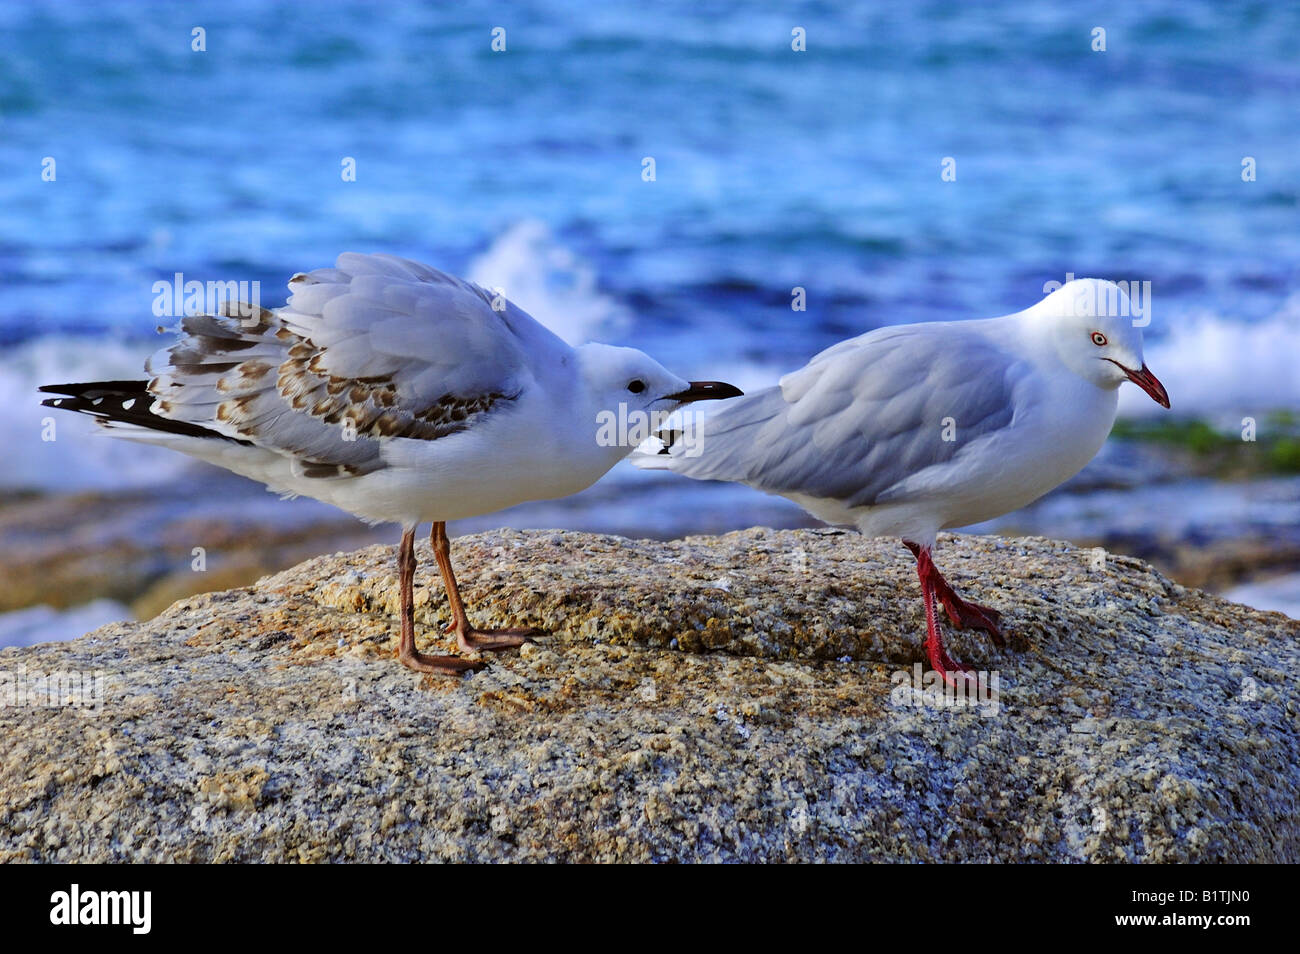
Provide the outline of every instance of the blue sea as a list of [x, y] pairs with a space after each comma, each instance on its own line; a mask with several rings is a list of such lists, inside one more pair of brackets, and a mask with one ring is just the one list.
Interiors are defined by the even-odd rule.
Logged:
[[[177, 479], [183, 465], [164, 452], [90, 439], [69, 419], [59, 441], [41, 446], [34, 386], [56, 380], [135, 376], [156, 338], [155, 281], [260, 281], [262, 305], [280, 305], [288, 277], [354, 249], [402, 254], [497, 287], [567, 339], [636, 344], [683, 374], [765, 385], [834, 341], [886, 324], [1002, 314], [1024, 309], [1071, 274], [1152, 283], [1147, 361], [1172, 393], [1175, 413], [1232, 422], [1300, 402], [1300, 3], [1170, 2], [1053, 3], [609, 2], [521, 3], [89, 2], [0, 3], [0, 437], [11, 450], [0, 463], [0, 488], [48, 491], [147, 485]], [[1124, 414], [1159, 410], [1129, 387]], [[795, 287], [805, 290], [806, 311], [791, 310]]]

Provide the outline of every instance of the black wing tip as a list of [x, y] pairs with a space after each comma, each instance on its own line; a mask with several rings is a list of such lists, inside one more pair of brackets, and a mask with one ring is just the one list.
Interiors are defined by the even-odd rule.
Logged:
[[42, 392], [58, 394], [63, 396], [42, 400], [42, 406], [91, 415], [103, 424], [129, 424], [157, 431], [192, 437], [219, 439], [247, 445], [249, 441], [230, 437], [198, 424], [172, 420], [154, 413], [151, 408], [153, 395], [148, 392], [148, 380], [133, 380], [44, 385], [37, 389]]
[[97, 406], [93, 399], [76, 395], [65, 395], [60, 397], [43, 399], [40, 403], [41, 406], [59, 409], [104, 415], [108, 412], [99, 412]]
[[53, 393], [75, 397], [92, 396], [92, 392], [96, 392], [100, 397], [104, 394], [117, 393], [133, 394], [142, 393], [147, 390], [148, 380], [123, 380], [75, 383], [52, 384], [38, 386], [37, 390], [44, 393]]
[[56, 394], [61, 396], [42, 400], [41, 406], [77, 412], [88, 413], [104, 420], [124, 420], [141, 417], [140, 411], [132, 415], [127, 406], [141, 399], [151, 397], [147, 390], [148, 381], [143, 380], [127, 381], [107, 381], [42, 385], [37, 388], [39, 392]]

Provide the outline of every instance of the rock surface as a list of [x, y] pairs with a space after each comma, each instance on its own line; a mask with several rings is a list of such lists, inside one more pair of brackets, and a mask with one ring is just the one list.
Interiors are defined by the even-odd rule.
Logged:
[[[974, 668], [992, 671], [997, 695], [978, 706], [925, 705], [910, 683], [925, 625], [911, 558], [899, 544], [836, 531], [751, 531], [661, 543], [585, 534], [500, 531], [453, 542], [463, 592], [479, 625], [541, 625], [553, 634], [464, 680], [417, 676], [391, 659], [397, 627], [394, 548], [381, 546], [312, 560], [246, 588], [185, 599], [149, 622], [106, 626], [76, 641], [0, 651], [0, 696], [28, 703], [0, 708], [0, 861], [705, 860], [1300, 861], [1300, 723], [1295, 696], [1300, 623], [1180, 587], [1138, 561], [1037, 538], [943, 537], [936, 561], [963, 594], [1002, 609], [1010, 648], [996, 651], [984, 635], [948, 630], [950, 649]], [[423, 645], [454, 651], [441, 630], [448, 616], [427, 544], [420, 545], [416, 600]], [[30, 698], [49, 674], [63, 674], [62, 699], [99, 705], [40, 707]]]

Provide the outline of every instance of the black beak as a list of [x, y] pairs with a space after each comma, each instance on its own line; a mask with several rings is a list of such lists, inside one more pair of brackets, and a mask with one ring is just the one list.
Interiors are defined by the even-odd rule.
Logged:
[[685, 390], [665, 396], [664, 400], [676, 401], [682, 404], [705, 400], [718, 400], [743, 396], [743, 392], [734, 386], [723, 382], [709, 381], [690, 382], [690, 386]]

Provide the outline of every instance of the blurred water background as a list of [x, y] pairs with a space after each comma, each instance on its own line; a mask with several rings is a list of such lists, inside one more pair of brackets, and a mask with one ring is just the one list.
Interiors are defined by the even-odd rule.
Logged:
[[[260, 281], [264, 306], [282, 304], [286, 278], [352, 249], [403, 254], [496, 287], [568, 339], [637, 344], [680, 373], [761, 387], [835, 341], [885, 324], [1013, 313], [1071, 274], [1152, 283], [1147, 358], [1174, 398], [1168, 417], [1135, 388], [1125, 388], [1120, 432], [1094, 467], [1035, 507], [982, 528], [1063, 537], [1146, 556], [1180, 579], [1300, 615], [1300, 6], [1293, 3], [786, 3], [746, 2], [381, 4], [225, 1], [221, 3], [0, 3], [0, 564], [0, 645], [77, 635], [98, 621], [153, 613], [186, 592], [242, 583], [315, 552], [393, 538], [311, 501], [286, 502], [168, 452], [94, 438], [89, 422], [61, 414], [56, 441], [42, 441], [38, 383], [140, 376], [142, 359], [157, 346], [153, 283], [172, 279]], [[794, 505], [738, 487], [698, 485], [621, 466], [588, 493], [455, 526], [555, 526], [657, 536], [809, 522]], [[806, 312], [791, 311], [793, 287], [806, 289]], [[1256, 421], [1257, 441], [1241, 441], [1242, 419]], [[191, 570], [193, 547], [204, 547], [206, 571]], [[944, 157], [955, 159], [956, 181], [941, 179]], [[807, 51], [791, 49], [794, 28], [805, 30]], [[642, 179], [644, 157], [655, 159], [655, 181]], [[355, 182], [340, 175], [345, 158], [355, 159]]]

